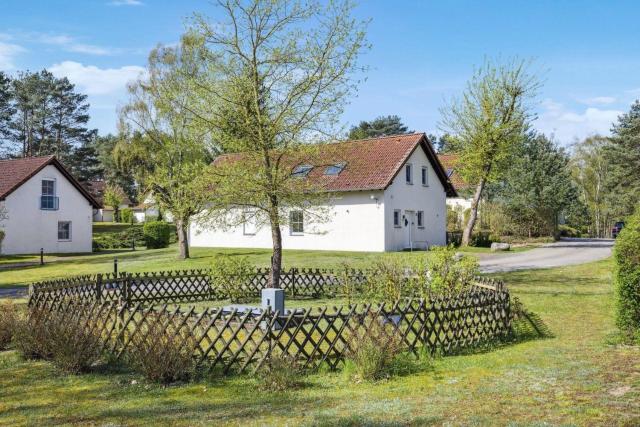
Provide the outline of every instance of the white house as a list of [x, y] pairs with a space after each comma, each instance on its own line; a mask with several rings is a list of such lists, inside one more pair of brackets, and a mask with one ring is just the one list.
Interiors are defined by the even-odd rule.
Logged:
[[0, 203], [6, 210], [8, 218], [0, 223], [0, 227], [6, 232], [0, 248], [1, 254], [19, 254], [38, 253], [41, 248], [47, 253], [79, 253], [92, 251], [92, 223], [93, 209], [101, 206], [88, 192], [66, 169], [54, 156], [7, 160], [0, 160]]
[[[396, 251], [410, 249], [425, 249], [433, 245], [444, 245], [446, 241], [446, 197], [456, 193], [425, 134], [411, 134], [329, 144], [321, 146], [319, 155], [322, 165], [302, 164], [294, 167], [294, 173], [303, 175], [308, 179], [317, 181], [330, 193], [329, 220], [316, 225], [300, 211], [290, 211], [290, 225], [282, 230], [284, 249], [340, 250], [347, 251]], [[213, 229], [195, 221], [190, 228], [190, 244], [197, 247], [271, 248], [272, 242], [269, 227], [259, 227], [247, 222], [231, 230]]]
[[[87, 189], [93, 197], [102, 207], [93, 210], [93, 222], [113, 222], [115, 211], [113, 207], [104, 205], [104, 195], [107, 185], [105, 181], [101, 180], [97, 181], [89, 181], [84, 184]], [[124, 192], [120, 189], [122, 201], [118, 207], [120, 211], [127, 208], [132, 209], [135, 217], [138, 222], [144, 222], [144, 214], [143, 210], [135, 205]], [[142, 215], [142, 221], [138, 220], [140, 215]]]
[[466, 195], [458, 194], [455, 196], [447, 198], [447, 205], [454, 209], [458, 209], [461, 213], [471, 208], [471, 206], [473, 199], [468, 193], [472, 190], [471, 186], [467, 183], [458, 171], [458, 165], [460, 161], [460, 158], [458, 154], [438, 154], [438, 158], [445, 169], [448, 178], [458, 192]]

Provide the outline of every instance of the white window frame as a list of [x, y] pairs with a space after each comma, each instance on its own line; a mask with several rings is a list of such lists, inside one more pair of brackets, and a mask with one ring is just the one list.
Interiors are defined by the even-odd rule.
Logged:
[[249, 235], [249, 236], [257, 234], [257, 229], [256, 212], [254, 211], [248, 210], [243, 212], [243, 235]]
[[[58, 221], [57, 234], [58, 239], [56, 240], [63, 242], [67, 242], [72, 241], [72, 221]], [[68, 224], [68, 238], [61, 238], [60, 235], [60, 225], [62, 224]]]
[[421, 179], [422, 185], [426, 187], [429, 186], [428, 172], [428, 168], [427, 166], [423, 166], [421, 170]]
[[[395, 209], [393, 212], [393, 223], [395, 228], [401, 228], [401, 210], [399, 209]], [[397, 222], [396, 220], [397, 218]]]
[[410, 163], [406, 163], [405, 166], [404, 170], [405, 174], [405, 180], [408, 185], [413, 185], [413, 165]]
[[[40, 210], [58, 210], [57, 201], [57, 182], [55, 178], [41, 178], [40, 194], [41, 192], [40, 199]], [[52, 194], [44, 194], [43, 187], [44, 182], [52, 182]], [[43, 207], [43, 203], [44, 197], [50, 197], [52, 202], [52, 207]]]
[[[289, 225], [290, 235], [297, 236], [304, 235], [304, 212], [301, 210], [292, 210], [289, 214]], [[299, 224], [300, 224], [302, 228], [301, 231], [294, 231], [294, 226], [293, 228], [294, 223]], [[298, 214], [298, 212], [301, 216], [301, 221], [294, 221], [293, 218], [294, 214]]]
[[420, 211], [422, 210], [416, 212], [416, 219], [417, 227], [420, 228], [425, 228], [424, 221], [424, 211]]

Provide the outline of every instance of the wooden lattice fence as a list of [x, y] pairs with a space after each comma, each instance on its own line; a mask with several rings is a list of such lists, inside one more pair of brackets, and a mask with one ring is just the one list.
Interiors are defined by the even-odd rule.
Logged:
[[162, 328], [174, 340], [180, 340], [181, 345], [193, 345], [186, 351], [192, 351], [199, 365], [210, 368], [219, 368], [225, 371], [240, 371], [259, 368], [272, 353], [288, 354], [307, 367], [315, 368], [325, 363], [332, 368], [340, 366], [349, 350], [351, 337], [355, 334], [363, 334], [374, 326], [384, 325], [386, 331], [400, 341], [403, 348], [416, 353], [423, 347], [432, 352], [439, 350], [448, 352], [506, 336], [510, 331], [510, 308], [509, 293], [503, 288], [482, 284], [457, 295], [428, 299], [405, 299], [393, 305], [359, 305], [314, 309], [298, 309], [281, 313], [258, 309], [244, 311], [213, 308], [197, 312], [194, 308], [169, 310], [166, 305], [160, 308], [149, 308], [140, 303], [129, 305], [120, 301], [88, 301], [82, 298], [40, 299], [32, 301], [31, 309], [47, 313], [55, 312], [71, 318], [81, 319], [85, 327], [92, 328], [102, 337], [105, 349], [119, 358], [136, 337], [147, 333], [153, 322], [164, 321]]

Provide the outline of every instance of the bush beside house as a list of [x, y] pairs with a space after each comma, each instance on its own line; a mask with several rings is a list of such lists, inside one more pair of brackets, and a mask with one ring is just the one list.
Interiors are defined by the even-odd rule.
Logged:
[[171, 234], [174, 227], [166, 222], [160, 221], [156, 221], [152, 222], [145, 222], [143, 228], [144, 239], [147, 247], [151, 249], [166, 248], [170, 244]]
[[640, 342], [640, 206], [635, 214], [631, 216], [616, 241], [614, 252], [615, 267], [614, 276], [617, 301], [617, 324], [625, 340], [630, 341]]

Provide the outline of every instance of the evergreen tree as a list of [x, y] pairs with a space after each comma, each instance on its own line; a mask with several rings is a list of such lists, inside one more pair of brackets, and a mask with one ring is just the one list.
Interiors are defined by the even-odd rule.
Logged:
[[566, 151], [542, 134], [530, 134], [524, 141], [513, 161], [512, 166], [505, 177], [504, 184], [501, 194], [505, 202], [506, 210], [512, 220], [520, 229], [519, 234], [533, 236], [557, 234], [558, 217], [578, 199], [577, 190], [573, 182], [569, 165], [570, 158]]
[[605, 156], [609, 166], [607, 178], [607, 184], [609, 204], [616, 216], [622, 217], [632, 214], [640, 201], [640, 101], [636, 100], [629, 112], [619, 117], [612, 129], [612, 137], [605, 152]]
[[407, 126], [404, 125], [400, 117], [396, 115], [390, 115], [386, 116], [380, 116], [371, 121], [361, 121], [358, 125], [351, 128], [347, 139], [353, 140], [379, 137], [393, 135], [412, 133], [414, 131], [409, 131]]
[[69, 166], [72, 172], [81, 182], [92, 181], [103, 179], [105, 170], [98, 153], [98, 148], [97, 139], [93, 138], [91, 141], [87, 141], [73, 151], [69, 160]]
[[4, 73], [0, 70], [0, 157], [4, 156], [3, 143], [4, 139], [9, 136], [10, 129], [9, 124], [14, 113], [14, 109], [11, 100], [12, 100], [11, 89], [11, 79]]

